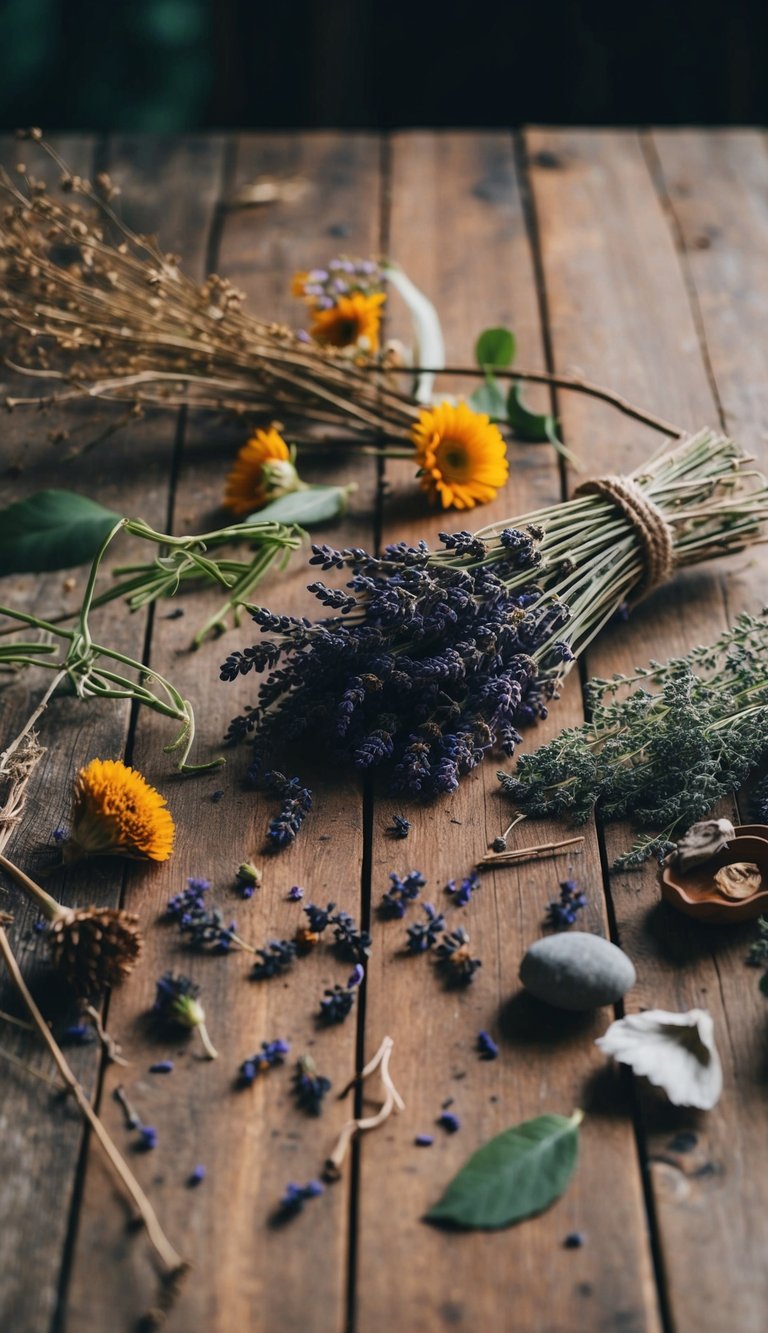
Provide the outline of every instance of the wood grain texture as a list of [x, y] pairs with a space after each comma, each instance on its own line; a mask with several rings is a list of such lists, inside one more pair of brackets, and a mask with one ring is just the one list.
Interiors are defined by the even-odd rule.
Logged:
[[[759, 1263], [750, 1259], [749, 1214], [743, 1207], [746, 1161], [759, 1175], [764, 1148], [754, 1120], [755, 1089], [745, 1097], [745, 1083], [761, 1085], [757, 1002], [743, 973], [745, 931], [722, 932], [692, 924], [660, 905], [654, 866], [639, 872], [611, 876], [611, 891], [619, 939], [637, 965], [639, 983], [627, 998], [627, 1009], [654, 1007], [683, 1010], [699, 1005], [712, 1012], [724, 1065], [725, 1091], [719, 1107], [709, 1115], [673, 1110], [652, 1097], [643, 1100], [644, 1135], [661, 1238], [670, 1314], [676, 1328], [717, 1330], [734, 1320], [740, 1328], [757, 1329], [764, 1317], [764, 1298], [758, 1290]], [[696, 317], [667, 216], [655, 192], [639, 140], [628, 134], [532, 133], [528, 139], [558, 369], [577, 366], [685, 427], [719, 424]], [[714, 638], [726, 622], [726, 609], [738, 603], [741, 559], [678, 575], [674, 585], [650, 598], [621, 630], [606, 633], [587, 658], [588, 671], [605, 677], [653, 657], [662, 659]], [[614, 471], [640, 462], [650, 442], [619, 420], [596, 420], [581, 401], [564, 403], [565, 426], [572, 446], [583, 451], [592, 471]], [[608, 829], [606, 844], [609, 860], [630, 842], [628, 828]], [[674, 1134], [683, 1128], [696, 1133], [695, 1150], [686, 1155], [674, 1152]], [[754, 1058], [745, 1064], [745, 1044]]]
[[[386, 1031], [395, 1039], [393, 1074], [408, 1109], [362, 1142], [357, 1312], [359, 1329], [377, 1333], [398, 1324], [420, 1333], [443, 1328], [493, 1328], [515, 1333], [530, 1329], [609, 1328], [656, 1329], [658, 1322], [631, 1123], [612, 1077], [604, 1078], [593, 1040], [605, 1028], [606, 1012], [568, 1019], [522, 994], [516, 975], [523, 952], [541, 933], [546, 906], [567, 871], [568, 861], [540, 861], [482, 876], [482, 889], [465, 910], [451, 907], [443, 885], [466, 874], [510, 817], [495, 780], [499, 760], [489, 759], [453, 795], [410, 813], [415, 825], [406, 842], [391, 842], [384, 832], [400, 802], [381, 798], [374, 815], [373, 907], [388, 885], [388, 872], [419, 868], [429, 881], [421, 896], [444, 909], [451, 928], [464, 924], [484, 965], [466, 991], [445, 991], [429, 959], [404, 954], [405, 922], [376, 922], [366, 1005], [366, 1051], [370, 1057]], [[442, 316], [450, 362], [471, 362], [475, 337], [484, 326], [511, 324], [517, 333], [520, 363], [542, 365], [542, 340], [532, 262], [510, 136], [409, 134], [395, 137], [392, 158], [390, 252], [435, 302]], [[579, 1170], [564, 1199], [542, 1216], [500, 1233], [456, 1234], [424, 1225], [422, 1216], [469, 1154], [495, 1132], [546, 1111], [569, 1113], [578, 1104], [587, 1108]], [[384, 539], [437, 540], [437, 533], [521, 513], [560, 498], [560, 474], [551, 450], [539, 446], [511, 445], [511, 480], [493, 504], [469, 515], [437, 515], [413, 490], [413, 465], [389, 467]], [[585, 850], [572, 867], [591, 895], [584, 928], [607, 934], [595, 833], [589, 829]], [[529, 737], [531, 745], [582, 718], [575, 672], [549, 720]], [[478, 1061], [475, 1037], [482, 1028], [491, 1032], [500, 1044], [500, 1058], [493, 1064]], [[462, 1130], [450, 1137], [434, 1123], [449, 1098]], [[550, 826], [539, 824], [514, 836], [522, 844], [546, 840]], [[577, 1252], [563, 1248], [571, 1230], [589, 1230], [590, 1244]], [[611, 1211], [594, 1207], [607, 1177], [612, 1181]], [[433, 1148], [415, 1147], [414, 1136], [434, 1134]], [[547, 1274], [546, 1295], [536, 1275]]]
[[[48, 1327], [55, 1308], [83, 1137], [81, 1118], [73, 1107], [42, 1083], [3, 1062], [0, 1074], [0, 1210], [15, 1222], [0, 1234], [0, 1325], [34, 1330]], [[169, 475], [157, 434], [143, 445], [128, 430], [111, 438], [106, 445], [89, 446], [109, 424], [110, 412], [75, 407], [66, 414], [18, 410], [4, 420], [0, 474], [0, 502], [4, 505], [46, 487], [57, 486], [88, 494], [118, 511], [143, 499], [147, 518], [160, 521], [165, 511]], [[80, 866], [76, 875], [52, 869], [58, 859], [50, 842], [53, 829], [68, 822], [71, 786], [76, 770], [94, 756], [122, 757], [128, 736], [129, 708], [109, 699], [85, 704], [61, 694], [52, 701], [37, 730], [46, 752], [30, 786], [24, 821], [9, 843], [6, 853], [34, 875], [46, 875], [46, 887], [64, 902], [115, 905], [120, 897], [123, 870], [118, 863]], [[46, 1015], [59, 1033], [77, 1018], [76, 1006], [51, 981], [44, 939], [33, 927], [39, 915], [4, 878], [0, 906], [15, 913], [13, 939], [18, 958]], [[2, 579], [0, 601], [47, 618], [77, 608], [84, 588], [84, 569]], [[0, 749], [18, 733], [50, 680], [48, 672], [34, 671], [4, 685], [0, 694]], [[143, 647], [145, 616], [130, 619], [114, 604], [93, 615], [97, 638], [140, 660]], [[50, 1075], [52, 1065], [36, 1037], [2, 1023], [0, 1030], [1, 1045], [30, 1067]], [[24, 159], [29, 170], [55, 184], [58, 173], [31, 145], [5, 142], [2, 161], [10, 166]], [[94, 141], [73, 136], [55, 144], [74, 170], [87, 174], [93, 169]], [[71, 1063], [89, 1094], [96, 1090], [99, 1062], [96, 1046], [70, 1050]], [[0, 1008], [18, 1013], [18, 1003], [3, 979]], [[30, 393], [29, 382], [20, 378], [3, 386], [3, 391]], [[142, 446], [146, 450], [139, 486], [135, 463]], [[34, 1274], [28, 1262], [31, 1252], [37, 1254]]]
[[[349, 1181], [310, 1204], [288, 1234], [266, 1224], [289, 1180], [304, 1182], [318, 1175], [347, 1111], [331, 1097], [323, 1119], [313, 1120], [296, 1108], [289, 1088], [294, 1059], [309, 1050], [337, 1090], [355, 1073], [356, 1021], [320, 1033], [315, 1020], [323, 990], [350, 973], [325, 947], [295, 964], [290, 976], [260, 983], [249, 982], [250, 958], [241, 954], [226, 959], [192, 956], [175, 947], [171, 929], [160, 924], [148, 929], [147, 961], [130, 992], [113, 1000], [111, 1022], [128, 1037], [133, 1061], [128, 1093], [159, 1134], [159, 1149], [137, 1167], [175, 1241], [195, 1267], [167, 1327], [228, 1331], [231, 1327], [341, 1329], [345, 1323]], [[165, 787], [180, 830], [175, 856], [150, 887], [131, 885], [127, 898], [150, 924], [191, 874], [212, 880], [211, 895], [236, 917], [242, 935], [257, 946], [292, 935], [303, 918], [301, 905], [286, 900], [293, 883], [305, 887], [305, 901], [335, 901], [356, 916], [359, 912], [363, 838], [362, 795], [357, 781], [330, 777], [320, 757], [300, 774], [315, 790], [316, 808], [295, 847], [277, 857], [262, 857], [265, 830], [275, 802], [242, 787], [249, 752], [229, 752], [227, 770]], [[297, 324], [304, 312], [288, 293], [293, 269], [321, 263], [339, 249], [368, 255], [379, 247], [379, 145], [369, 136], [244, 136], [225, 186], [225, 199], [237, 199], [254, 180], [278, 182], [278, 201], [253, 208], [231, 207], [223, 216], [216, 266], [246, 293], [251, 308]], [[140, 1315], [153, 1291], [148, 1257], [140, 1236], [126, 1241], [99, 1162], [90, 1162], [68, 1320], [71, 1329], [98, 1325], [117, 1298], [125, 1329]], [[188, 600], [184, 619], [168, 620], [159, 608], [152, 638], [152, 660], [195, 699], [199, 721], [199, 758], [215, 755], [229, 719], [254, 699], [257, 682], [253, 677], [234, 686], [219, 683], [218, 666], [230, 650], [258, 637], [250, 623], [191, 654], [187, 650], [193, 630], [222, 600], [216, 594]], [[248, 428], [201, 418], [186, 430], [175, 498], [174, 531], [202, 530], [218, 520], [225, 473]], [[219, 1060], [201, 1064], [192, 1045], [158, 1045], [141, 1020], [153, 999], [154, 979], [169, 963], [200, 981]], [[351, 513], [322, 539], [372, 544], [377, 469], [373, 460], [346, 457], [303, 469], [314, 480], [329, 472], [358, 482]], [[263, 586], [263, 600], [283, 612], [313, 614], [316, 602], [307, 594], [306, 550], [295, 556], [289, 574], [272, 574]], [[292, 1044], [288, 1064], [244, 1091], [234, 1090], [238, 1066], [262, 1044], [279, 1036]], [[137, 727], [136, 756], [140, 766], [158, 776], [159, 730], [150, 719]], [[233, 882], [236, 865], [251, 858], [263, 867], [264, 885], [248, 903], [241, 900]], [[167, 1079], [145, 1076], [152, 1059], [171, 1050], [177, 1063]], [[207, 1181], [192, 1194], [184, 1181], [198, 1161], [206, 1164]], [[121, 1134], [117, 1109], [105, 1095], [104, 1117]], [[95, 1280], [93, 1254], [105, 1256], [103, 1275]], [[109, 1074], [105, 1094], [122, 1078]], [[282, 198], [284, 182], [300, 183]]]

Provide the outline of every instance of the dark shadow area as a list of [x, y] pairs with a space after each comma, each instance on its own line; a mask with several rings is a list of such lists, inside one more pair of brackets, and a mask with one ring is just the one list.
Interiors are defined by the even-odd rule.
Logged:
[[663, 902], [658, 902], [648, 912], [645, 918], [645, 927], [654, 944], [654, 948], [665, 961], [680, 967], [688, 966], [699, 959], [713, 957], [726, 950], [730, 951], [737, 945], [745, 955], [756, 936], [755, 923], [751, 922], [723, 927], [715, 923], [700, 922], [677, 911]]
[[768, 86], [764, 77], [768, 40], [768, 7], [753, 0], [735, 0], [727, 7], [710, 0], [650, 0], [641, 6], [559, 0], [536, 6], [517, 1], [481, 10], [464, 0], [448, 0], [442, 5], [364, 0], [301, 0], [270, 6], [247, 0], [132, 0], [105, 7], [94, 0], [6, 0], [0, 8], [0, 127], [42, 123], [49, 130], [84, 128], [169, 132], [212, 127], [296, 127], [507, 126], [519, 124], [753, 123], [766, 121]]
[[561, 1045], [580, 1040], [595, 1024], [595, 1010], [576, 1012], [559, 1009], [542, 1002], [524, 990], [519, 990], [501, 1007], [499, 1015], [499, 1028], [502, 1039], [513, 1044], [541, 1047]]

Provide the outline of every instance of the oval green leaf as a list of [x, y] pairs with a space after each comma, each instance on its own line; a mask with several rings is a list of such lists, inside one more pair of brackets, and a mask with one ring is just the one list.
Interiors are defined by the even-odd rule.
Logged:
[[475, 346], [475, 358], [478, 365], [484, 369], [505, 369], [511, 365], [514, 359], [516, 350], [516, 340], [514, 334], [508, 329], [501, 327], [497, 327], [484, 330], [479, 336]]
[[249, 516], [246, 522], [255, 524], [268, 520], [278, 520], [283, 523], [296, 523], [306, 527], [331, 520], [346, 511], [350, 486], [325, 485], [312, 486], [284, 495]]
[[105, 538], [122, 516], [81, 495], [63, 490], [51, 489], [36, 493], [0, 511], [0, 574], [52, 571], [92, 561]]
[[427, 1212], [425, 1220], [449, 1223], [470, 1228], [496, 1229], [507, 1226], [544, 1210], [563, 1193], [572, 1176], [578, 1158], [579, 1126], [584, 1113], [577, 1111], [570, 1118], [546, 1114], [513, 1127], [495, 1137], [473, 1154], [447, 1187], [440, 1201]]

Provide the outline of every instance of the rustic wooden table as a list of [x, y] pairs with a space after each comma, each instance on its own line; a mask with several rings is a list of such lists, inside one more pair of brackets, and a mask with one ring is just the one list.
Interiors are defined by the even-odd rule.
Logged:
[[[122, 1041], [130, 1068], [102, 1067], [95, 1046], [70, 1051], [72, 1063], [120, 1144], [129, 1142], [112, 1090], [118, 1082], [160, 1137], [157, 1150], [131, 1159], [170, 1236], [194, 1266], [167, 1326], [173, 1330], [508, 1330], [763, 1331], [768, 1307], [768, 1124], [766, 1114], [766, 1004], [743, 960], [750, 931], [696, 927], [660, 908], [654, 870], [613, 876], [605, 870], [628, 834], [591, 828], [573, 871], [590, 892], [585, 928], [618, 939], [638, 966], [628, 1008], [706, 1006], [713, 1014], [725, 1071], [724, 1097], [710, 1114], [676, 1111], [644, 1098], [593, 1046], [613, 1015], [546, 1021], [519, 991], [516, 971], [566, 863], [546, 860], [485, 876], [470, 922], [483, 969], [466, 993], [444, 994], [426, 967], [402, 962], [398, 927], [371, 913], [391, 870], [421, 869], [435, 897], [449, 877], [464, 874], [506, 822], [492, 760], [453, 796], [417, 812], [408, 842], [391, 842], [384, 832], [399, 804], [315, 767], [316, 810], [294, 848], [265, 866], [264, 888], [243, 904], [232, 887], [234, 866], [258, 851], [267, 805], [238, 784], [247, 756], [235, 754], [225, 774], [178, 782], [162, 749], [171, 736], [157, 716], [55, 699], [40, 730], [47, 753], [10, 852], [32, 871], [50, 861], [50, 830], [67, 820], [71, 776], [89, 758], [127, 756], [166, 793], [179, 828], [175, 857], [158, 869], [100, 864], [46, 881], [68, 901], [126, 902], [147, 928], [145, 961], [108, 1003], [108, 1026]], [[69, 139], [57, 145], [76, 170], [108, 169], [120, 183], [125, 216], [178, 251], [191, 275], [220, 270], [246, 291], [253, 310], [295, 323], [289, 275], [335, 254], [391, 253], [440, 308], [450, 360], [468, 362], [477, 331], [495, 323], [515, 328], [521, 365], [583, 373], [686, 428], [720, 424], [768, 464], [768, 159], [760, 132], [531, 132], [522, 133], [280, 134], [178, 139]], [[145, 1238], [127, 1229], [125, 1209], [73, 1106], [28, 1071], [52, 1072], [36, 1038], [3, 1022], [1, 1046], [29, 1067], [0, 1065], [0, 1327], [18, 1333], [132, 1329], [155, 1296], [154, 1272]], [[225, 470], [243, 430], [159, 413], [82, 453], [94, 419], [70, 414], [61, 440], [56, 419], [15, 413], [2, 425], [2, 503], [51, 484], [83, 491], [125, 513], [193, 532], [215, 524]], [[284, 981], [250, 986], [245, 960], [182, 955], [158, 916], [189, 874], [209, 878], [254, 941], [291, 934], [300, 909], [285, 898], [294, 883], [319, 903], [332, 899], [371, 925], [375, 944], [356, 1020], [319, 1035], [310, 1014], [338, 968], [316, 954]], [[448, 1234], [419, 1219], [470, 1151], [501, 1128], [544, 1111], [568, 1112], [585, 1107], [580, 1168], [564, 1199], [542, 1216], [500, 1233]], [[286, 1070], [235, 1094], [235, 1069], [264, 1039], [287, 1038], [341, 1088], [387, 1033], [394, 1038], [393, 1074], [408, 1109], [361, 1142], [342, 1178], [285, 1230], [265, 1224], [287, 1181], [315, 1176], [348, 1111], [330, 1097], [322, 1119], [309, 1120], [293, 1107]], [[682, 576], [589, 651], [587, 671], [601, 675], [711, 639], [739, 610], [760, 608], [766, 558], [754, 553]], [[215, 755], [227, 720], [248, 701], [248, 686], [221, 686], [216, 666], [248, 634], [234, 631], [195, 655], [186, 651], [199, 602], [174, 619], [165, 607], [131, 617], [115, 605], [101, 613], [102, 636], [167, 672], [196, 702], [199, 758]], [[349, 514], [324, 539], [373, 547], [383, 539], [433, 537], [444, 524], [415, 493], [410, 468], [350, 456], [343, 470], [358, 485]], [[592, 399], [561, 393], [555, 401], [567, 440], [591, 472], [631, 469], [659, 439]], [[145, 1025], [157, 975], [172, 964], [200, 981], [220, 1060], [201, 1064], [190, 1045], [160, 1046]], [[570, 486], [549, 448], [511, 445], [511, 480], [482, 522], [557, 501]], [[47, 615], [76, 606], [81, 575], [6, 579], [1, 598]], [[14, 939], [25, 973], [38, 985], [44, 969], [33, 918], [5, 883], [0, 905], [15, 910]], [[271, 576], [263, 600], [279, 609], [309, 608], [301, 560], [288, 576]], [[15, 734], [40, 686], [23, 683], [0, 693], [2, 741]], [[583, 716], [577, 671], [534, 743]], [[479, 1028], [492, 1031], [502, 1048], [496, 1063], [479, 1063], [473, 1047]], [[432, 1128], [448, 1097], [463, 1126], [451, 1137]], [[170, 1053], [177, 1063], [168, 1078], [148, 1076], [151, 1061]], [[394, 303], [387, 333], [406, 333], [406, 319]], [[208, 1176], [194, 1192], [184, 1184], [197, 1162]], [[541, 825], [520, 829], [520, 844], [543, 841]], [[433, 1131], [432, 1149], [414, 1148], [414, 1135]], [[582, 1249], [563, 1247], [568, 1232], [584, 1232]], [[19, 1013], [6, 989], [0, 1007]], [[527, 396], [545, 408], [546, 390]]]

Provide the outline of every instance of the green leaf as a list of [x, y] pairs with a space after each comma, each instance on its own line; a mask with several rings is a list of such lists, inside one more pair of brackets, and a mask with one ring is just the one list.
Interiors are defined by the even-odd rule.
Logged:
[[257, 524], [267, 520], [278, 520], [283, 523], [297, 523], [303, 526], [309, 526], [327, 521], [345, 512], [351, 487], [336, 485], [318, 485], [286, 494], [273, 501], [262, 509], [250, 515], [245, 522]]
[[577, 1110], [570, 1118], [547, 1114], [520, 1124], [501, 1133], [475, 1152], [449, 1184], [439, 1202], [428, 1211], [425, 1220], [452, 1223], [465, 1227], [490, 1229], [504, 1227], [544, 1210], [564, 1192], [576, 1166], [579, 1142], [578, 1127], [584, 1114]]
[[502, 327], [497, 327], [484, 330], [478, 338], [475, 347], [475, 358], [478, 365], [482, 368], [490, 368], [505, 369], [511, 365], [514, 359], [516, 350], [516, 339], [512, 332]]
[[521, 385], [516, 381], [510, 388], [507, 399], [506, 410], [508, 422], [518, 437], [526, 442], [554, 442], [552, 437], [556, 435], [556, 423], [552, 414], [539, 414], [529, 411], [521, 400]]
[[0, 574], [52, 571], [89, 562], [95, 557], [103, 541], [122, 516], [81, 495], [63, 490], [51, 489], [36, 493], [0, 511]]
[[493, 420], [506, 420], [506, 406], [504, 394], [497, 382], [491, 374], [486, 374], [485, 383], [474, 390], [469, 399], [470, 404], [475, 411], [485, 413]]

